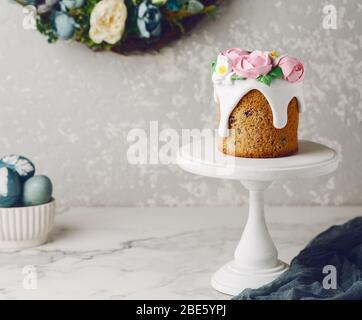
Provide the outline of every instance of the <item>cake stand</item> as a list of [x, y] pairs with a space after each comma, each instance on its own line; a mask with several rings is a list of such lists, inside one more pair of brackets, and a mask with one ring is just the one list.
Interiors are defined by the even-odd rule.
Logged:
[[178, 156], [178, 163], [181, 168], [194, 174], [217, 178], [239, 180], [244, 187], [249, 190], [249, 215], [242, 236], [234, 255], [234, 260], [228, 263], [215, 273], [211, 281], [212, 286], [220, 292], [231, 295], [239, 294], [244, 288], [257, 288], [272, 281], [285, 271], [288, 265], [278, 259], [278, 253], [269, 233], [267, 227], [264, 214], [264, 192], [273, 181], [295, 178], [309, 178], [324, 175], [330, 173], [338, 167], [338, 157], [335, 151], [321, 144], [308, 141], [299, 141], [299, 150], [297, 154], [287, 157], [267, 159], [260, 159], [240, 158], [227, 156], [218, 151], [216, 142], [212, 137], [204, 139], [197, 140], [190, 144], [184, 145], [180, 150]]

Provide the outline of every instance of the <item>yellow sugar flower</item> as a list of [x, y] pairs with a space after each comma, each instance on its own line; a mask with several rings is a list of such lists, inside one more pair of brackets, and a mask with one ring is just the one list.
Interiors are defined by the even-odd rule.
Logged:
[[272, 52], [270, 53], [273, 58], [277, 58], [279, 56], [277, 52], [278, 51], [272, 50], [274, 51], [270, 51]]

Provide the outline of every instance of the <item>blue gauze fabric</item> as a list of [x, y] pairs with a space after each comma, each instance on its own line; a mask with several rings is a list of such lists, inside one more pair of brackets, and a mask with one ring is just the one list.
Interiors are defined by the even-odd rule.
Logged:
[[[313, 300], [317, 299], [336, 300], [362, 300], [362, 217], [357, 217], [340, 226], [333, 226], [316, 237], [293, 259], [288, 270], [272, 282], [257, 289], [246, 289], [232, 299], [239, 300], [285, 300], [304, 299]], [[323, 269], [327, 265], [335, 266], [337, 278], [337, 289], [327, 289], [323, 288], [323, 279], [331, 272], [323, 273]]]

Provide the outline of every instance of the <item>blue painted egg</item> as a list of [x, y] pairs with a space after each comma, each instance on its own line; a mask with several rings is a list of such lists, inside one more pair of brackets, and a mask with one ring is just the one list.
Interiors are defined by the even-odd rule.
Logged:
[[35, 167], [33, 163], [28, 159], [25, 157], [18, 155], [7, 155], [0, 159], [0, 168], [5, 166], [6, 167], [11, 169], [17, 172], [20, 177], [21, 182], [23, 182], [35, 175]]
[[23, 186], [23, 190], [22, 201], [24, 206], [28, 206], [39, 205], [47, 203], [51, 200], [52, 194], [52, 189], [53, 189], [51, 180], [47, 176], [43, 175], [37, 175], [32, 177], [25, 182]]
[[21, 197], [21, 184], [19, 176], [17, 172], [5, 166], [0, 168], [0, 207], [4, 208], [8, 208], [13, 206], [17, 204], [17, 203]]

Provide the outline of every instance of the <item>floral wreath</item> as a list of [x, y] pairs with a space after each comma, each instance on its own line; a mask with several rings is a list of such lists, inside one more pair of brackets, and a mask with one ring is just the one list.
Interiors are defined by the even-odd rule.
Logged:
[[157, 50], [177, 39], [195, 26], [206, 16], [214, 17], [215, 12], [221, 0], [15, 0], [25, 6], [32, 6], [36, 23], [36, 29], [47, 37], [49, 43], [55, 43], [58, 39], [69, 40], [74, 40], [82, 43], [94, 50], [109, 50], [123, 54], [147, 51]]

